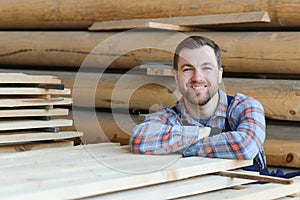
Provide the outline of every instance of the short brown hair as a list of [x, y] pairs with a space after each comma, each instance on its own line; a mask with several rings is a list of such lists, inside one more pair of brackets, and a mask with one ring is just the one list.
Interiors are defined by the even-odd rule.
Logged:
[[178, 64], [179, 54], [182, 49], [186, 48], [193, 49], [202, 47], [206, 45], [210, 46], [213, 49], [217, 59], [218, 66], [219, 70], [222, 66], [222, 62], [220, 50], [219, 46], [213, 41], [206, 37], [202, 36], [190, 36], [182, 41], [177, 47], [175, 51], [173, 62], [173, 68], [176, 70], [178, 70]]

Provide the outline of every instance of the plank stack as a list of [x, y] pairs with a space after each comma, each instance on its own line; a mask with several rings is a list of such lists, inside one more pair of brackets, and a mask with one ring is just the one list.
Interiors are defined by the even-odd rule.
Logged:
[[[21, 154], [3, 154], [0, 159], [0, 167], [3, 177], [0, 186], [0, 195], [6, 199], [40, 199], [46, 197], [50, 199], [143, 199], [241, 199], [273, 199], [287, 196], [300, 192], [300, 178], [290, 179], [270, 178], [265, 185], [244, 185], [266, 178], [255, 173], [245, 172], [239, 168], [252, 164], [251, 161], [240, 161], [224, 159], [217, 159], [194, 157], [182, 158], [180, 154], [156, 156], [150, 155], [136, 155], [131, 153], [127, 146], [122, 147], [116, 144], [108, 143], [83, 145], [62, 148], [46, 149], [25, 152]], [[232, 178], [237, 176], [240, 178]]]
[[53, 76], [39, 76], [28, 75], [21, 73], [0, 73], [0, 152], [11, 152], [50, 147], [68, 146], [73, 145], [73, 141], [68, 139], [82, 136], [82, 133], [76, 132], [61, 132], [58, 128], [63, 127], [72, 126], [72, 120], [63, 118], [69, 114], [69, 109], [65, 108], [60, 108], [58, 107], [72, 104], [72, 99], [67, 97], [70, 95], [70, 89], [65, 88], [60, 78]]

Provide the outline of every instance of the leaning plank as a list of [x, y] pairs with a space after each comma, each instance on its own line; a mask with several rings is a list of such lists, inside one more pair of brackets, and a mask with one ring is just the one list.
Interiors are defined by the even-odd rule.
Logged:
[[22, 87], [0, 87], [0, 95], [40, 95], [44, 94], [55, 95], [67, 95], [71, 94], [71, 90], [69, 89], [60, 90], [50, 89], [39, 88], [29, 87], [28, 88]]
[[53, 108], [55, 109], [4, 109], [6, 110], [2, 109], [0, 111], [0, 118], [9, 117], [21, 117], [40, 116], [57, 116], [68, 115], [69, 113], [69, 109]]
[[270, 18], [267, 11], [258, 11], [256, 12], [246, 12], [236, 13], [218, 14], [195, 16], [174, 17], [166, 18], [159, 18], [139, 19], [119, 20], [105, 21], [97, 22], [93, 23], [91, 27], [89, 27], [89, 31], [110, 30], [116, 30], [138, 28], [143, 28], [147, 26], [149, 22], [153, 22], [171, 24], [182, 26], [203, 26], [208, 25], [231, 24], [247, 23], [260, 22], [270, 22]]
[[53, 119], [48, 121], [44, 120], [24, 120], [4, 121], [0, 121], [0, 131], [17, 130], [24, 129], [43, 128], [61, 127], [64, 126], [72, 126], [72, 120], [64, 119]]
[[36, 75], [36, 76], [24, 74], [22, 73], [16, 73], [12, 74], [8, 73], [0, 73], [0, 83], [31, 83], [29, 84], [35, 83], [40, 84], [38, 83], [45, 84], [61, 84], [61, 80], [59, 77], [51, 76], [40, 76]]
[[298, 177], [293, 179], [294, 183], [289, 185], [275, 184], [271, 183], [260, 185], [250, 185], [237, 190], [238, 189], [230, 189], [222, 190], [215, 192], [206, 193], [206, 194], [197, 195], [190, 197], [185, 197], [182, 199], [189, 199], [187, 200], [198, 199], [208, 199], [206, 200], [215, 199], [224, 199], [237, 200], [241, 199], [245, 200], [262, 199], [274, 199], [297, 193], [300, 191], [300, 177], [299, 179]]
[[[101, 148], [94, 148], [93, 155], [87, 156], [83, 164], [89, 161], [95, 162], [98, 157], [98, 165], [87, 164], [84, 168], [77, 164], [82, 155], [89, 155], [87, 149], [89, 145], [86, 146], [80, 147], [83, 151], [76, 151], [77, 160], [70, 158], [62, 151], [58, 154], [54, 152], [45, 153], [41, 150], [35, 155], [41, 155], [37, 157], [27, 153], [15, 156], [12, 158], [0, 159], [0, 163], [5, 162], [5, 166], [12, 164], [16, 167], [2, 168], [2, 172], [6, 174], [5, 180], [0, 182], [0, 194], [8, 198], [38, 198], [44, 196], [51, 198], [64, 198], [71, 199], [84, 197], [140, 187], [160, 183], [168, 182], [187, 178], [218, 171], [228, 168], [237, 168], [251, 164], [253, 161], [240, 161], [221, 159], [214, 159], [194, 157], [186, 158], [181, 158], [176, 155], [161, 156], [139, 155], [124, 152], [120, 150], [107, 156], [101, 153]], [[16, 162], [21, 162], [24, 158], [26, 161], [22, 168], [18, 167]], [[162, 163], [172, 161], [172, 162], [162, 167]], [[153, 169], [150, 171], [139, 171], [136, 169], [143, 170]], [[23, 173], [28, 170], [36, 173]], [[63, 168], [65, 177], [61, 174]], [[17, 176], [22, 171], [21, 177]], [[56, 160], [60, 162], [53, 161], [52, 157]], [[95, 167], [99, 167], [97, 171]], [[66, 166], [72, 166], [71, 168]]]
[[215, 175], [207, 175], [205, 176], [196, 177], [185, 180], [157, 185], [134, 189], [135, 190], [122, 191], [105, 195], [88, 198], [93, 200], [98, 199], [104, 199], [108, 200], [110, 199], [115, 200], [119, 199], [121, 200], [125, 198], [134, 200], [134, 199], [138, 200], [146, 198], [155, 200], [158, 199], [169, 199], [178, 198], [183, 196], [187, 196], [191, 195], [204, 193], [226, 188], [238, 185], [254, 182], [249, 180], [235, 178], [233, 179], [227, 177], [223, 177]]
[[58, 148], [72, 146], [74, 145], [74, 142], [70, 140], [63, 140], [59, 141], [43, 142], [31, 142], [22, 144], [18, 144], [10, 145], [0, 146], [0, 153], [8, 153], [21, 152], [35, 150], [43, 149], [48, 148]]
[[56, 140], [72, 138], [84, 136], [82, 132], [74, 132], [68, 131], [55, 133], [47, 132], [35, 132], [31, 131], [31, 132], [7, 134], [8, 133], [2, 134], [0, 134], [0, 144], [4, 144], [22, 142], [31, 142], [35, 141], [52, 140]]
[[66, 98], [58, 97], [56, 98], [29, 98], [11, 99], [0, 99], [0, 107], [14, 107], [31, 106], [35, 106], [54, 105], [68, 105], [72, 104], [72, 98]]

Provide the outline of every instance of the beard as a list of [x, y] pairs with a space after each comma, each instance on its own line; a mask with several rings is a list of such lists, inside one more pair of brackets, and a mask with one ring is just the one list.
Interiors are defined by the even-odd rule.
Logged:
[[209, 92], [208, 90], [205, 94], [195, 93], [192, 91], [188, 90], [184, 92], [183, 93], [182, 95], [192, 104], [199, 106], [203, 106], [207, 104], [210, 100], [212, 97], [209, 93]]

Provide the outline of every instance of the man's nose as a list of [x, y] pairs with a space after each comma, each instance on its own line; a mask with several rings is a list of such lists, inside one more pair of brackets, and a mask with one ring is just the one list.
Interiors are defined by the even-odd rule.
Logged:
[[191, 78], [193, 81], [197, 81], [202, 80], [204, 79], [203, 72], [202, 74], [201, 70], [197, 69], [195, 69], [193, 73]]

